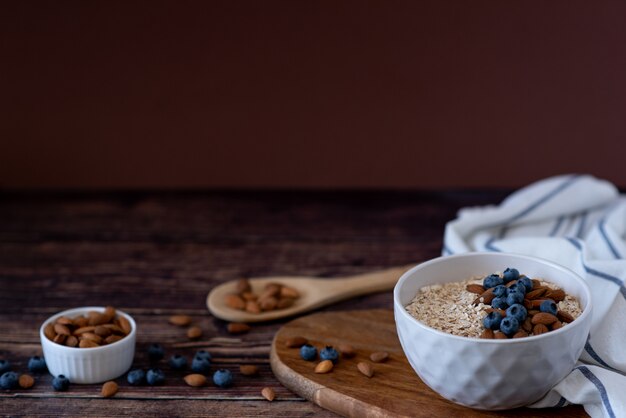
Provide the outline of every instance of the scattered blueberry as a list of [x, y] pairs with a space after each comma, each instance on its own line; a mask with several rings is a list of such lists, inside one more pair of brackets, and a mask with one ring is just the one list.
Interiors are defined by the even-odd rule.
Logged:
[[170, 367], [177, 370], [182, 370], [186, 368], [187, 366], [187, 358], [179, 354], [175, 354], [170, 358], [169, 363]]
[[160, 344], [154, 343], [155, 344], [151, 344], [148, 348], [148, 356], [150, 361], [152, 362], [156, 362], [160, 360], [164, 357], [165, 351], [164, 353], [164, 349]]
[[509, 290], [509, 292], [507, 296], [506, 301], [509, 306], [516, 304], [520, 304], [523, 303], [524, 299], [524, 294], [518, 291], [513, 291]]
[[18, 385], [18, 378], [19, 380], [17, 373], [11, 371], [7, 371], [0, 376], [0, 388], [2, 389], [6, 389], [8, 390], [16, 388]]
[[518, 280], [517, 284], [518, 283], [519, 283], [523, 284], [526, 289], [526, 292], [530, 292], [533, 288], [533, 283], [531, 279], [526, 276], [521, 276]]
[[503, 273], [503, 277], [504, 283], [507, 283], [513, 280], [514, 280], [518, 279], [519, 275], [519, 271], [517, 269], [513, 268], [506, 268]]
[[56, 377], [52, 380], [52, 385], [55, 391], [65, 391], [69, 390], [70, 382], [68, 378], [61, 374]]
[[494, 288], [493, 292], [496, 297], [502, 297], [503, 295], [505, 298], [508, 292], [508, 288], [506, 286], [502, 285], [499, 285]]
[[164, 383], [165, 379], [165, 375], [161, 369], [155, 368], [151, 368], [153, 369], [149, 369], [146, 375], [146, 380], [148, 384], [152, 386], [161, 385]]
[[34, 356], [29, 359], [28, 364], [28, 368], [30, 372], [35, 373], [42, 373], [46, 371], [47, 369], [46, 363], [44, 358], [39, 356]]
[[316, 359], [317, 355], [317, 349], [313, 346], [309, 344], [306, 344], [301, 347], [300, 352], [301, 358], [307, 361], [312, 361]]
[[508, 317], [508, 316], [503, 319], [502, 320], [500, 324], [500, 329], [505, 335], [510, 336], [514, 334], [518, 331], [520, 322], [514, 317]]
[[545, 300], [541, 303], [539, 308], [541, 312], [549, 313], [556, 316], [558, 309], [557, 305], [554, 301], [550, 300]]
[[232, 383], [232, 373], [228, 370], [224, 369], [220, 369], [215, 372], [213, 376], [213, 381], [218, 387], [225, 388], [231, 385]]
[[8, 360], [0, 359], [0, 375], [6, 372], [11, 370], [11, 365], [9, 361]]
[[146, 375], [143, 369], [134, 369], [129, 372], [127, 376], [127, 380], [130, 385], [137, 386], [145, 384], [146, 380]]
[[194, 357], [202, 358], [208, 360], [209, 362], [212, 358], [211, 354], [208, 352], [204, 350], [201, 350], [197, 351]]
[[506, 311], [506, 317], [511, 317], [517, 319], [518, 322], [521, 323], [525, 320], [527, 315], [527, 311], [526, 309], [523, 305], [519, 304], [512, 304]]
[[492, 300], [491, 305], [493, 308], [500, 309], [505, 309], [509, 306], [507, 303], [507, 297], [503, 296], [499, 297], [497, 297]]
[[502, 320], [502, 315], [498, 312], [494, 311], [489, 313], [483, 318], [483, 324], [485, 328], [494, 330], [498, 330], [500, 326], [500, 324]]
[[194, 372], [201, 374], [207, 374], [210, 369], [211, 364], [210, 360], [201, 357], [195, 356], [192, 361], [192, 365], [191, 367]]
[[339, 355], [336, 349], [335, 349], [331, 346], [327, 346], [321, 350], [320, 351], [320, 359], [325, 360], [330, 360], [334, 363], [336, 363], [338, 359]]
[[523, 295], [525, 295], [527, 292], [526, 288], [522, 283], [518, 282], [517, 282], [509, 287], [509, 292], [514, 291], [521, 293]]
[[504, 283], [503, 279], [498, 275], [496, 274], [492, 274], [484, 278], [483, 285], [483, 287], [486, 289], [490, 288], [495, 287]]

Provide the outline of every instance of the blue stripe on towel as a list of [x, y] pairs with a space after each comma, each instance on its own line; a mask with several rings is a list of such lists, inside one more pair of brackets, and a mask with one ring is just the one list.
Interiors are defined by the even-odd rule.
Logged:
[[556, 223], [553, 228], [549, 234], [551, 237], [555, 236], [562, 224], [565, 219], [565, 217], [566, 216], [562, 215], [560, 216], [559, 216]]
[[614, 246], [612, 242], [611, 242], [605, 229], [605, 224], [606, 220], [602, 219], [599, 224], [599, 230], [605, 242], [616, 259], [622, 259], [621, 255], [619, 254], [617, 250]]
[[584, 347], [585, 351], [598, 363], [604, 367], [605, 367], [611, 370], [621, 373], [622, 372], [614, 368], [609, 365], [597, 354], [593, 348], [590, 343], [590, 336], [588, 336], [588, 338]]
[[579, 225], [576, 233], [576, 237], [578, 238], [582, 238], [582, 234], [583, 235], [588, 213], [589, 212], [585, 211], [580, 215], [581, 217], [580, 223]]
[[448, 246], [444, 244], [443, 247], [443, 255], [453, 255], [454, 253]]
[[615, 418], [615, 414], [610, 403], [606, 389], [603, 384], [598, 377], [594, 374], [585, 366], [576, 367], [589, 381], [595, 385], [597, 389], [600, 394], [602, 402], [606, 410], [609, 417]]
[[565, 406], [565, 404], [567, 401], [562, 395], [559, 401], [554, 407], [560, 408]]
[[493, 242], [497, 240], [494, 238], [490, 238], [484, 245], [486, 249], [496, 252], [501, 252], [503, 251], [493, 245]]

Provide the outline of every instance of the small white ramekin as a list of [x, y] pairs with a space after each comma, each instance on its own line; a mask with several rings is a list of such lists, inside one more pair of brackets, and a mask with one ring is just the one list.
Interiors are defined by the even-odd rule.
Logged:
[[86, 314], [90, 311], [104, 312], [105, 307], [80, 307], [61, 312], [50, 317], [43, 323], [40, 329], [40, 337], [45, 359], [49, 372], [54, 376], [63, 375], [67, 377], [71, 383], [84, 384], [100, 383], [117, 378], [130, 369], [134, 358], [136, 338], [136, 324], [131, 316], [119, 310], [115, 313], [126, 318], [130, 323], [132, 328], [130, 333], [121, 340], [109, 345], [92, 348], [78, 348], [61, 345], [49, 340], [44, 333], [44, 329], [47, 324], [56, 321], [59, 317], [64, 316], [71, 318]]
[[[592, 306], [589, 287], [576, 273], [562, 266], [543, 259], [521, 255], [502, 253], [470, 253], [437, 258], [418, 265], [405, 273], [399, 280], [394, 290], [394, 306], [396, 326], [402, 347], [411, 365], [423, 381], [442, 396], [456, 403], [478, 409], [496, 410], [520, 407], [537, 401], [572, 370], [583, 349], [590, 331]], [[503, 270], [508, 267], [517, 268], [519, 272], [533, 278], [539, 278], [554, 283], [579, 300], [584, 312], [571, 323], [557, 330], [535, 336], [513, 339], [485, 339], [461, 337], [433, 329], [415, 319], [406, 311], [405, 306], [410, 303], [420, 288], [429, 285], [461, 281], [473, 276], [484, 275]]]

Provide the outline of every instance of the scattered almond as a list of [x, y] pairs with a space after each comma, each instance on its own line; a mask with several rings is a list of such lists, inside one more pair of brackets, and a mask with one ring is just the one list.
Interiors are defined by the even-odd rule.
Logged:
[[309, 341], [305, 338], [300, 336], [296, 336], [288, 339], [285, 342], [285, 346], [289, 348], [299, 348], [307, 343]]
[[482, 285], [476, 284], [469, 284], [466, 286], [466, 290], [471, 293], [476, 293], [474, 294], [482, 295], [485, 291], [484, 287]]
[[202, 330], [200, 327], [196, 326], [191, 326], [193, 327], [188, 328], [187, 333], [187, 337], [190, 339], [197, 339], [201, 337], [202, 335]]
[[370, 360], [375, 363], [378, 363], [386, 361], [390, 355], [386, 352], [375, 352], [370, 355]]
[[204, 375], [200, 374], [190, 374], [184, 377], [184, 379], [185, 383], [190, 386], [195, 387], [200, 387], [205, 385], [207, 381], [206, 377]]
[[333, 364], [331, 360], [323, 360], [316, 366], [314, 372], [319, 374], [323, 374], [328, 373], [332, 370], [334, 365]]
[[101, 390], [101, 393], [103, 397], [108, 398], [113, 397], [118, 391], [118, 385], [116, 382], [112, 381], [107, 381], [109, 382], [104, 383]]
[[347, 344], [343, 343], [345, 344], [339, 344], [338, 349], [341, 354], [343, 358], [351, 358], [355, 356], [356, 355], [356, 351], [355, 350], [351, 345]]
[[229, 323], [227, 326], [227, 331], [232, 334], [238, 334], [247, 332], [250, 330], [250, 326], [248, 324], [242, 323]]
[[27, 389], [31, 388], [34, 384], [35, 383], [34, 378], [27, 374], [21, 374], [18, 381], [19, 386], [23, 389]]
[[258, 366], [254, 365], [241, 365], [240, 368], [240, 372], [242, 375], [249, 376], [253, 376], [258, 374], [259, 370]]
[[262, 396], [266, 399], [271, 402], [272, 401], [275, 399], [275, 393], [273, 389], [269, 387], [264, 387], [261, 392]]
[[374, 370], [372, 365], [368, 362], [359, 362], [357, 365], [357, 369], [364, 375], [370, 378], [374, 375]]
[[549, 325], [559, 320], [558, 319], [557, 317], [549, 313], [543, 312], [541, 312], [534, 315], [531, 320], [532, 324], [540, 324]]
[[170, 316], [168, 320], [170, 324], [183, 327], [183, 326], [187, 326], [192, 322], [192, 318], [190, 316], [186, 315], [172, 315], [174, 316]]

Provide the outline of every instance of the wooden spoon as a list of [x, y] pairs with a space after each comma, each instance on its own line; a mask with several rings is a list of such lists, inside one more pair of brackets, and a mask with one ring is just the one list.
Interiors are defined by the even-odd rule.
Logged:
[[325, 279], [310, 277], [270, 277], [249, 279], [253, 292], [259, 294], [263, 291], [265, 284], [272, 282], [295, 288], [301, 295], [290, 308], [267, 311], [256, 314], [232, 308], [226, 304], [226, 295], [236, 292], [236, 281], [230, 281], [217, 286], [211, 290], [207, 297], [207, 307], [214, 316], [230, 322], [260, 322], [278, 319], [302, 313], [339, 301], [361, 295], [392, 290], [400, 276], [412, 266], [405, 266], [342, 278], [332, 279]]

